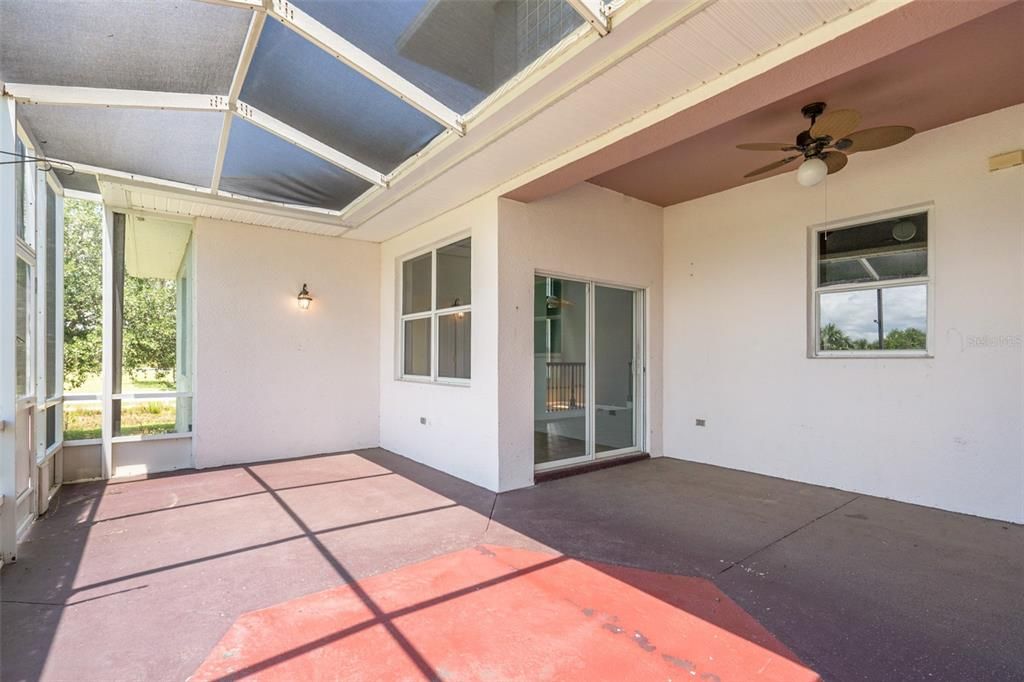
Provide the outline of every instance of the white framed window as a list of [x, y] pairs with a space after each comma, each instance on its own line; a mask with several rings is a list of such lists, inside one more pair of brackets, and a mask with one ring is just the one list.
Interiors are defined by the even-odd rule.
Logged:
[[932, 209], [931, 205], [919, 205], [854, 219], [815, 226], [810, 229], [810, 295], [809, 356], [814, 357], [927, 357], [931, 355], [933, 291], [933, 253], [931, 233]]
[[398, 377], [404, 380], [459, 384], [468, 384], [471, 377], [471, 341], [472, 321], [471, 298], [472, 246], [471, 237], [466, 236], [403, 258], [399, 269], [399, 284]]

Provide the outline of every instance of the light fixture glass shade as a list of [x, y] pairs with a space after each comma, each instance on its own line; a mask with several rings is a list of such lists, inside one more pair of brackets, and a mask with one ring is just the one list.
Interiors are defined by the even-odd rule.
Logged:
[[810, 187], [819, 184], [826, 176], [828, 172], [828, 168], [825, 162], [820, 158], [816, 157], [812, 157], [807, 159], [802, 163], [797, 172], [797, 179], [800, 185], [806, 187]]
[[308, 310], [312, 301], [312, 297], [309, 293], [306, 284], [303, 284], [302, 288], [298, 296], [298, 305], [301, 310]]

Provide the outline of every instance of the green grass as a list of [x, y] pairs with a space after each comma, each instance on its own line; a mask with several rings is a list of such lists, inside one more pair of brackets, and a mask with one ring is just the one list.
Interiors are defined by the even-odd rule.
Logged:
[[[139, 403], [125, 405], [122, 409], [120, 435], [150, 435], [176, 432], [176, 405], [174, 401], [147, 401]], [[84, 403], [67, 402], [65, 406], [64, 420], [65, 424], [64, 441], [101, 438], [102, 410], [93, 403]]]

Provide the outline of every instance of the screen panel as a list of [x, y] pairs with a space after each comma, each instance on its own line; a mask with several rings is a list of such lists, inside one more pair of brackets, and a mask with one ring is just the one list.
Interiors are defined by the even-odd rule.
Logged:
[[241, 94], [242, 100], [382, 173], [387, 173], [421, 149], [443, 129], [441, 125], [277, 22], [268, 22], [263, 31]]
[[227, 94], [244, 40], [251, 12], [202, 2], [183, 2], [176, 0], [101, 0], [71, 2], [60, 0], [4, 0], [1, 6], [4, 20], [0, 22], [0, 80], [17, 83], [215, 94]]
[[370, 183], [243, 120], [236, 119], [232, 123], [220, 186], [223, 190], [260, 199], [332, 209], [343, 208], [370, 187]]
[[[40, 105], [21, 105], [18, 113], [40, 142], [47, 157], [208, 187], [211, 181], [223, 119], [223, 113]], [[61, 175], [63, 181], [73, 176]]]

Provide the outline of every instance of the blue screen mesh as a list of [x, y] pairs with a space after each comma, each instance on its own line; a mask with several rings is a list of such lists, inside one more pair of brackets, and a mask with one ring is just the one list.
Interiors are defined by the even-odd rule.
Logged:
[[337, 33], [459, 113], [465, 113], [583, 23], [582, 17], [564, 0], [321, 0], [295, 0], [297, 6]]
[[383, 173], [389, 172], [424, 146], [443, 129], [441, 125], [278, 23], [268, 21], [259, 42], [241, 96], [242, 100]]
[[235, 119], [232, 124], [219, 187], [223, 190], [261, 199], [333, 209], [341, 209], [371, 186], [368, 182], [341, 169], [243, 120]]

